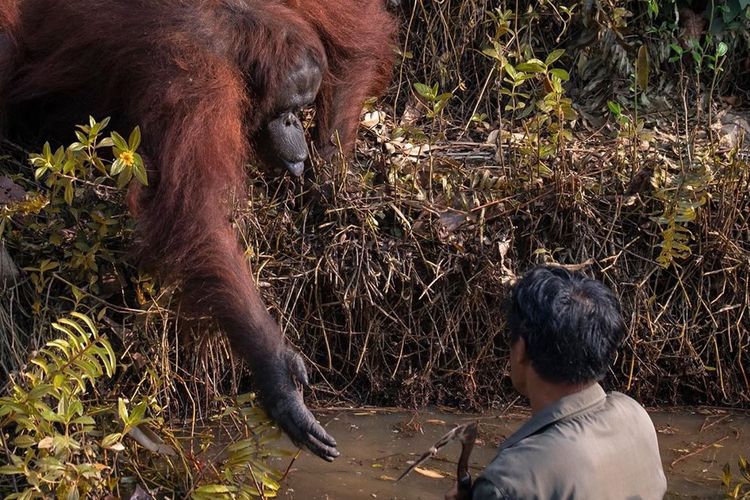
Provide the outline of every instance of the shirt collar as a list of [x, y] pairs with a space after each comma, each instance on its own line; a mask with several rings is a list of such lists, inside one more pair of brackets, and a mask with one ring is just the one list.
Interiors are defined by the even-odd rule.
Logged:
[[580, 391], [562, 398], [555, 402], [548, 405], [530, 419], [520, 428], [500, 445], [498, 452], [510, 447], [516, 444], [527, 437], [533, 435], [543, 428], [548, 426], [562, 419], [584, 411], [602, 402], [606, 398], [606, 394], [599, 384], [596, 383]]

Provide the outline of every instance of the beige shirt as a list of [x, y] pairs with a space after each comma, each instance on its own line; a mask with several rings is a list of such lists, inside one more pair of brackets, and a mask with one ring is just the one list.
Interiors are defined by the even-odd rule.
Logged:
[[614, 499], [642, 500], [661, 499], [666, 492], [666, 480], [662, 467], [654, 425], [647, 413], [637, 402], [623, 394], [615, 392], [606, 394], [598, 383], [579, 392], [568, 396], [548, 406], [535, 415], [501, 445], [497, 455], [480, 476], [475, 485], [473, 500], [500, 499]]

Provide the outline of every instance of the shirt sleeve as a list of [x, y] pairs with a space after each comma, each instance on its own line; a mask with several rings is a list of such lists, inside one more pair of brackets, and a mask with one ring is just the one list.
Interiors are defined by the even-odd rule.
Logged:
[[514, 498], [507, 495], [502, 492], [490, 481], [481, 477], [476, 480], [472, 489], [472, 500], [511, 500]]

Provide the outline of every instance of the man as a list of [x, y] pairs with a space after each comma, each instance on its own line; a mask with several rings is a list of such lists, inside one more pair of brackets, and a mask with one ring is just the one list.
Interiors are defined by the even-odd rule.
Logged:
[[[508, 319], [511, 347], [510, 360], [512, 384], [530, 401], [532, 416], [520, 429], [502, 443], [496, 456], [475, 482], [471, 496], [475, 500], [508, 499], [661, 499], [666, 491], [666, 482], [661, 463], [655, 429], [647, 413], [636, 401], [621, 393], [605, 393], [598, 383], [604, 376], [626, 332], [618, 301], [612, 292], [602, 283], [562, 268], [542, 267], [528, 272], [514, 287], [509, 302]], [[457, 487], [446, 494], [446, 500], [457, 499]]]

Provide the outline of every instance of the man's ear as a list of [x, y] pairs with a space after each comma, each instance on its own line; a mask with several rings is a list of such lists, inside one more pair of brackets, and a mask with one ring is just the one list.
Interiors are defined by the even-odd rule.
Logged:
[[524, 366], [530, 363], [527, 351], [527, 347], [525, 341], [521, 336], [516, 341], [512, 346], [511, 352], [511, 356], [515, 357], [514, 361], [520, 366]]

